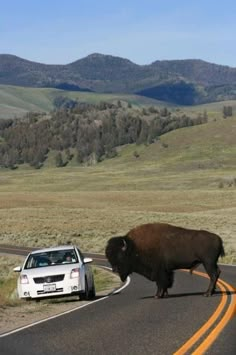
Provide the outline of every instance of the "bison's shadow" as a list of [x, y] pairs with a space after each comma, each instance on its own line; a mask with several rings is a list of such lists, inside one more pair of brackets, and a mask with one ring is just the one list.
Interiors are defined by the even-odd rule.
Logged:
[[[167, 300], [171, 298], [187, 297], [192, 296], [200, 296], [204, 297], [204, 292], [190, 292], [186, 293], [170, 294], [169, 293], [168, 297], [165, 297], [160, 300]], [[226, 295], [231, 295], [236, 294], [236, 291], [215, 291], [215, 293], [210, 297], [217, 297], [225, 294]], [[153, 294], [152, 296], [147, 296], [140, 298], [143, 299], [154, 299], [154, 298]], [[206, 298], [208, 298], [207, 296]]]

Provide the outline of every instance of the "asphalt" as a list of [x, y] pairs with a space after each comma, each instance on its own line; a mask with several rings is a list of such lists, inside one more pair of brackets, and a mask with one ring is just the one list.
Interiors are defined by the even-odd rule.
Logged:
[[[136, 274], [131, 276], [131, 282], [127, 288], [123, 289], [120, 293], [91, 304], [87, 307], [20, 331], [16, 333], [0, 338], [0, 355], [28, 355], [55, 354], [59, 355], [70, 354], [118, 354], [136, 355], [141, 354], [173, 354], [200, 328], [207, 322], [221, 302], [222, 295], [219, 289], [214, 296], [207, 298], [202, 295], [208, 284], [207, 279], [197, 275], [191, 275], [187, 272], [177, 271], [175, 277], [175, 282], [168, 298], [159, 300], [152, 298], [156, 290], [155, 284]], [[236, 354], [235, 334], [236, 318], [234, 317], [226, 326], [206, 353], [211, 355], [220, 354]], [[236, 267], [221, 266], [222, 271], [221, 278], [230, 283], [236, 285]], [[227, 292], [227, 302], [226, 309], [234, 296]], [[186, 353], [191, 354], [203, 339], [201, 338], [194, 347]], [[104, 256], [99, 256], [100, 263], [105, 263]]]

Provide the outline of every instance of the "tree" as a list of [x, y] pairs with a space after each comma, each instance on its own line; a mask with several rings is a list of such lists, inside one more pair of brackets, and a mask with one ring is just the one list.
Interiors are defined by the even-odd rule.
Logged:
[[136, 141], [136, 144], [142, 144], [147, 143], [149, 132], [149, 127], [147, 123], [145, 122], [147, 121], [141, 120], [141, 130], [139, 135]]
[[223, 116], [224, 118], [231, 117], [233, 114], [232, 106], [224, 106], [223, 109]]
[[140, 157], [139, 153], [136, 151], [135, 152], [134, 150], [133, 155], [136, 159]]
[[163, 117], [167, 117], [169, 114], [168, 109], [165, 107], [160, 110], [160, 115]]
[[118, 108], [122, 108], [122, 104], [120, 100], [118, 100], [117, 103]]
[[204, 110], [203, 117], [203, 123], [207, 123], [208, 121], [208, 115], [206, 110]]
[[64, 165], [62, 156], [61, 152], [58, 152], [55, 157], [56, 168], [57, 167], [63, 167]]
[[65, 151], [67, 161], [70, 161], [73, 157], [74, 156], [73, 153], [72, 154], [70, 150], [68, 147]]
[[53, 101], [54, 107], [57, 109], [65, 108], [66, 109], [73, 109], [79, 103], [76, 100], [70, 99], [66, 97], [61, 96], [57, 96]]

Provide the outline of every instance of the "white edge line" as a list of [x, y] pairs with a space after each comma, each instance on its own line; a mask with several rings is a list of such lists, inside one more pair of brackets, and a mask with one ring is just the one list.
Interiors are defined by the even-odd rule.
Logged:
[[41, 320], [16, 329], [0, 335], [0, 338], [10, 335], [25, 329], [32, 327], [36, 325], [61, 316], [72, 312], [78, 309], [83, 308], [93, 303], [95, 303], [105, 299], [109, 297], [107, 296], [106, 296], [102, 298], [83, 305], [79, 306], [67, 311], [65, 311], [54, 316], [51, 316], [47, 318]]
[[[53, 316], [51, 316], [27, 325], [8, 332], [1, 334], [0, 333], [0, 338], [7, 337], [5, 336], [11, 335], [20, 331], [26, 329], [53, 319], [57, 318], [66, 314], [72, 313], [72, 312], [82, 308], [84, 308], [98, 302], [102, 301], [106, 299], [110, 296], [114, 294], [118, 294], [120, 292], [129, 285], [130, 281], [130, 277], [127, 277], [126, 283], [121, 287], [118, 289], [116, 289], [110, 293], [108, 295], [101, 298], [82, 305], [74, 308], [55, 315]], [[102, 267], [106, 269], [111, 270], [111, 268], [102, 266]]]

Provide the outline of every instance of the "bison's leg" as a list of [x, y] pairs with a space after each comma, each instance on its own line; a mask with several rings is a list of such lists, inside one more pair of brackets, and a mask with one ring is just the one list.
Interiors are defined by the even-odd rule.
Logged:
[[215, 291], [216, 284], [221, 271], [220, 270], [216, 264], [204, 264], [204, 266], [210, 278], [210, 281], [209, 286], [207, 290], [204, 294], [206, 296], [211, 296]]
[[155, 296], [154, 297], [154, 298], [159, 299], [159, 298], [168, 297], [168, 290], [161, 287], [159, 287], [161, 286], [157, 284], [157, 291]]
[[201, 262], [198, 262], [194, 263], [194, 264], [190, 269], [190, 274], [192, 274], [195, 269], [201, 264]]
[[162, 270], [161, 274], [159, 271], [157, 278], [157, 294], [156, 292], [155, 298], [159, 298], [168, 297], [168, 288], [172, 287], [173, 281], [173, 271], [169, 271], [165, 270], [165, 271]]

